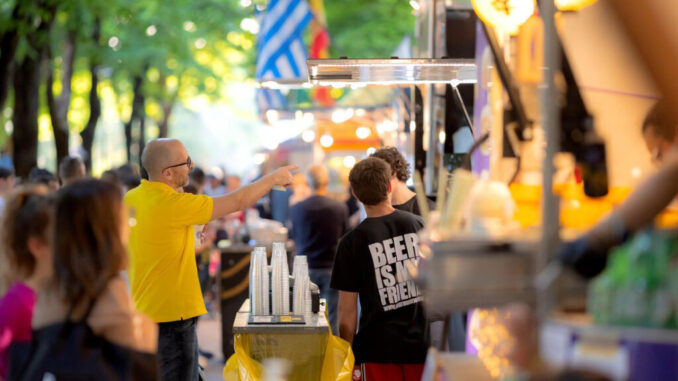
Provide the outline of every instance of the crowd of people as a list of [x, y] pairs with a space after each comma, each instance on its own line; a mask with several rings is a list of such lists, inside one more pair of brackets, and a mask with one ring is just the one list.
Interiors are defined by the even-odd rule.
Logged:
[[[292, 175], [296, 167], [281, 167], [242, 187], [239, 177], [207, 173], [196, 166], [183, 144], [175, 139], [156, 139], [147, 144], [141, 156], [143, 179], [131, 164], [103, 172], [99, 179], [88, 178], [84, 162], [78, 157], [63, 158], [56, 176], [45, 169], [36, 168], [17, 186], [11, 170], [0, 168], [0, 205], [3, 209], [0, 294], [0, 379], [30, 379], [41, 371], [65, 374], [75, 371], [96, 375], [111, 367], [135, 379], [152, 374], [163, 380], [199, 380], [199, 350], [196, 330], [198, 317], [207, 313], [213, 258], [218, 257], [217, 242], [236, 234], [229, 226], [243, 224], [244, 210], [288, 185], [285, 224], [289, 227], [297, 255], [307, 255], [310, 277], [326, 300], [332, 332], [352, 343], [357, 362], [371, 379], [389, 379], [395, 373], [407, 374], [406, 380], [421, 374], [426, 351], [444, 317], [430, 318], [424, 312], [421, 293], [407, 274], [406, 267], [419, 259], [417, 232], [424, 226], [416, 196], [405, 184], [411, 175], [407, 162], [395, 148], [384, 148], [356, 164], [349, 174], [350, 196], [345, 202], [329, 195], [330, 171], [324, 166], [316, 163]], [[91, 353], [94, 344], [114, 346], [129, 356], [152, 356], [157, 360], [144, 362], [155, 366], [135, 367], [136, 362], [117, 363], [107, 350], [100, 350], [93, 361]], [[453, 336], [464, 338], [462, 317], [449, 326]], [[80, 340], [84, 337], [95, 337], [99, 340]], [[71, 360], [56, 360], [69, 355]]]
[[[51, 374], [57, 379], [108, 379], [113, 374], [122, 379], [197, 380], [199, 372], [196, 321], [206, 310], [198, 271], [207, 231], [194, 234], [194, 226], [227, 216], [251, 206], [275, 186], [287, 186], [292, 183], [291, 167], [283, 167], [242, 188], [237, 178], [229, 177], [223, 189], [217, 184], [206, 185], [211, 176], [200, 176], [182, 143], [172, 139], [158, 139], [149, 143], [142, 155], [142, 166], [148, 177], [144, 179], [129, 165], [104, 172], [99, 179], [87, 178], [84, 162], [76, 156], [62, 159], [57, 176], [44, 169], [36, 168], [17, 186], [11, 169], [0, 168], [0, 194], [2, 213], [0, 268], [0, 379], [42, 379], [43, 374]], [[211, 189], [212, 197], [202, 194], [202, 188], [189, 193], [190, 186]], [[154, 361], [132, 360], [151, 355]]]

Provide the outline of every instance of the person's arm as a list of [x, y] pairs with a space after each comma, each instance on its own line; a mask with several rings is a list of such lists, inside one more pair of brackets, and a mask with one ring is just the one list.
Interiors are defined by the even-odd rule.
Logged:
[[597, 225], [587, 234], [592, 239], [604, 243], [616, 244], [616, 236], [618, 232], [618, 225], [620, 221], [629, 232], [633, 232], [651, 223], [654, 219], [678, 194], [678, 149], [674, 148], [667, 156], [663, 164], [658, 171], [641, 183], [625, 202], [620, 205], [610, 216]]
[[357, 327], [357, 305], [358, 293], [355, 292], [339, 291], [338, 312], [339, 334], [341, 338], [351, 343], [352, 343]]
[[678, 149], [674, 148], [666, 157], [662, 166], [656, 173], [649, 177], [631, 194], [627, 200], [623, 203], [606, 218], [577, 240], [565, 244], [558, 255], [561, 262], [573, 268], [581, 275], [588, 278], [598, 275], [605, 268], [607, 259], [607, 252], [610, 248], [623, 242], [624, 238], [630, 234], [652, 223], [653, 219], [678, 195]]
[[286, 166], [280, 168], [249, 185], [240, 188], [226, 195], [213, 198], [213, 207], [211, 220], [220, 218], [234, 212], [243, 210], [253, 204], [271, 190], [275, 186], [289, 186], [292, 182], [292, 178], [291, 171], [298, 168], [297, 166]]

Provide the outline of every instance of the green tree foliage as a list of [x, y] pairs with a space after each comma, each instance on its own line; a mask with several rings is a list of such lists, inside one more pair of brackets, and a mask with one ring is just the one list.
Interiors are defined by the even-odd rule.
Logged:
[[[0, 0], [0, 146], [7, 121], [13, 121], [14, 161], [20, 175], [24, 175], [36, 162], [38, 135], [44, 137], [45, 130], [54, 134], [58, 160], [66, 155], [73, 144], [72, 136], [80, 134], [85, 154], [91, 153], [95, 128], [102, 113], [102, 91], [115, 94], [116, 110], [126, 137], [128, 160], [136, 160], [147, 139], [166, 135], [174, 106], [199, 97], [209, 101], [227, 99], [224, 84], [230, 81], [242, 81], [253, 77], [256, 57], [256, 36], [242, 30], [239, 25], [245, 17], [254, 17], [254, 6], [264, 9], [266, 0], [255, 0], [253, 5], [243, 6], [246, 1], [223, 0]], [[388, 57], [404, 36], [412, 32], [414, 19], [409, 4], [403, 0], [327, 0], [325, 4], [333, 57]]]
[[405, 35], [413, 35], [414, 27], [414, 18], [411, 7], [406, 0], [343, 0], [339, 1], [324, 1], [329, 32], [331, 40], [330, 51], [331, 57], [347, 56], [349, 58], [388, 58], [398, 45]]

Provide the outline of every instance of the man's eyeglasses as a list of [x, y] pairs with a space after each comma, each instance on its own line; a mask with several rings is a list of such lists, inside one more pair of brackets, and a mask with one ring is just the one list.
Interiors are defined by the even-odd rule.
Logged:
[[169, 166], [163, 169], [163, 171], [167, 169], [178, 167], [185, 165], [190, 169], [192, 162], [191, 158], [189, 156], [186, 161], [181, 163]]

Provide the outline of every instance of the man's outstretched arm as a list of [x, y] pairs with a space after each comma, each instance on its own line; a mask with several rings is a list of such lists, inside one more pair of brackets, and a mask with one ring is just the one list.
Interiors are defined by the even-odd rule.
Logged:
[[231, 213], [243, 210], [252, 205], [271, 190], [275, 186], [289, 186], [292, 182], [292, 178], [291, 171], [297, 169], [297, 166], [286, 166], [280, 168], [273, 172], [268, 174], [251, 184], [240, 188], [226, 195], [213, 198], [213, 208], [211, 220], [223, 217]]

